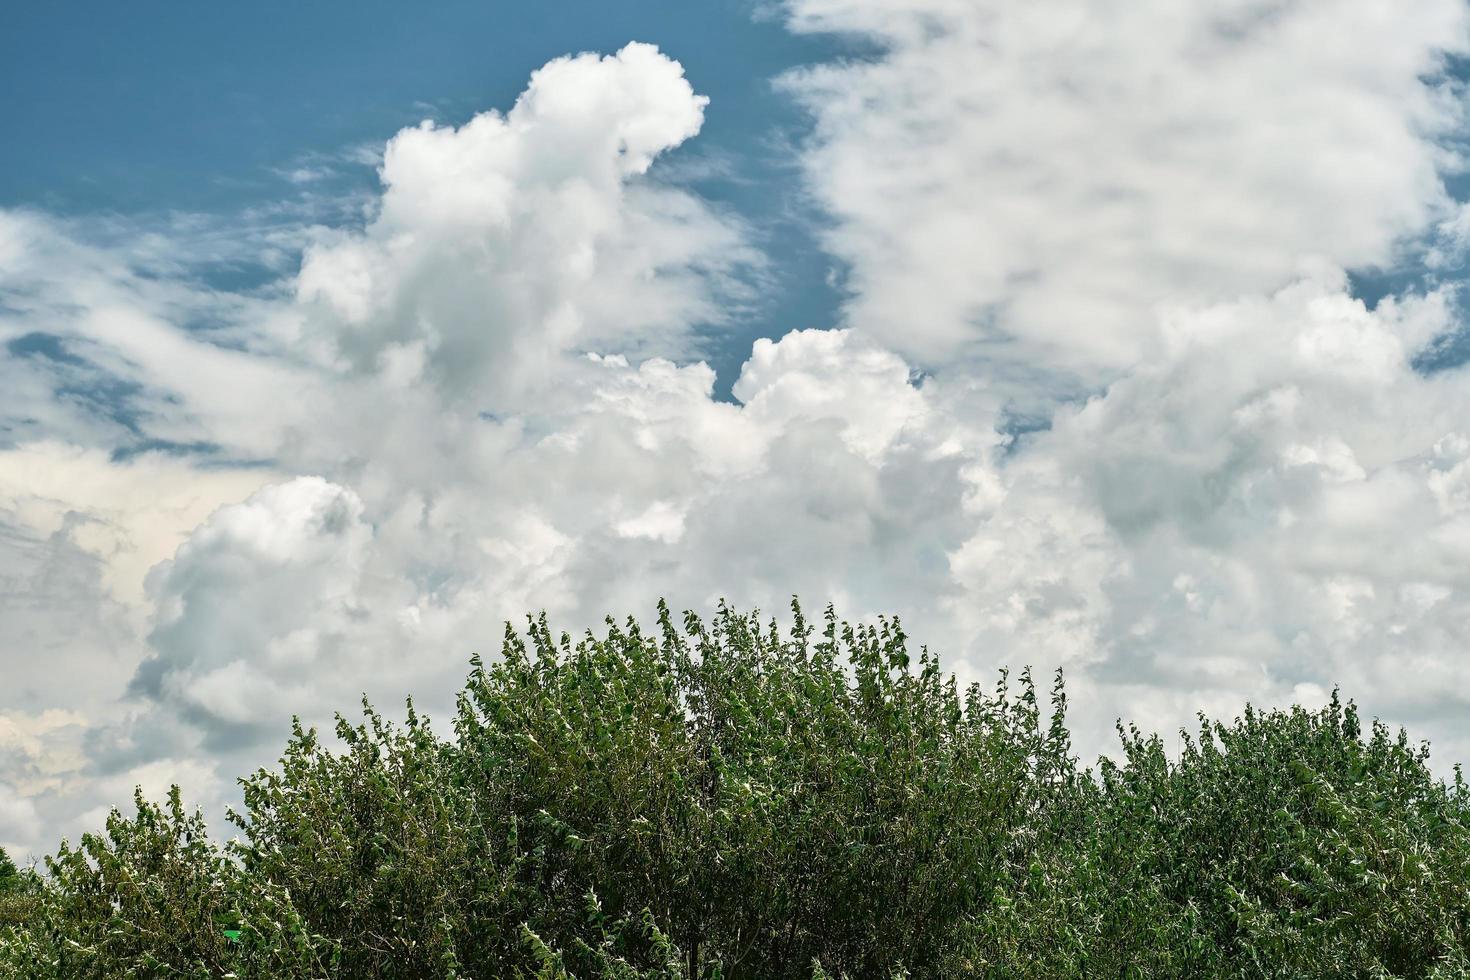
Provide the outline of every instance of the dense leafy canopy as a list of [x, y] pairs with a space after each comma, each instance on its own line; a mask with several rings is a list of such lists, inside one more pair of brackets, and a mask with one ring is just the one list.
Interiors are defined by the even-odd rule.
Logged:
[[297, 725], [278, 767], [245, 778], [237, 839], [219, 846], [174, 790], [161, 804], [137, 796], [134, 811], [47, 860], [45, 879], [0, 870], [0, 887], [17, 898], [0, 922], [0, 977], [554, 978], [1079, 977], [1470, 977], [1470, 801], [1464, 783], [1433, 779], [1423, 749], [1375, 724], [1364, 730], [1352, 704], [1245, 715], [1229, 725], [1205, 720], [1172, 759], [1160, 740], [1120, 726], [1121, 760], [1084, 769], [1071, 754], [1060, 677], [1045, 705], [1029, 675], [962, 692], [926, 650], [914, 658], [896, 621], [868, 628], [796, 618], [791, 634], [723, 608], [709, 625], [688, 614], [680, 624], [664, 608], [652, 635], [630, 622], [576, 643], [535, 620], [523, 635], [508, 628], [500, 660], [474, 663], [449, 738], [408, 707], [405, 724], [391, 724], [365, 703], [360, 724], [340, 720], [332, 743]]

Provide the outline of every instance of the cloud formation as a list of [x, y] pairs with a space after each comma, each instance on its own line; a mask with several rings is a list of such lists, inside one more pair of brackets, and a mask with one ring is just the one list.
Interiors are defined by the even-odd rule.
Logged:
[[1401, 6], [1379, 0], [1243, 0], [1186, 6], [1162, 0], [1018, 4], [997, 0], [789, 0], [789, 20], [796, 30], [859, 34], [882, 46], [882, 57], [797, 71], [784, 84], [815, 115], [815, 130], [805, 161], [812, 190], [834, 219], [826, 245], [849, 265], [847, 321], [927, 368], [971, 356], [985, 359], [992, 374], [1025, 386], [1052, 371], [1090, 387], [1163, 352], [1157, 326], [1161, 304], [1222, 301], [1281, 288], [1301, 275], [1305, 261], [1356, 267], [1391, 263], [1396, 244], [1451, 212], [1441, 175], [1451, 160], [1441, 140], [1462, 130], [1460, 87], [1442, 76], [1446, 55], [1465, 53], [1470, 14], [1458, 0], [1430, 0], [1406, 16]]
[[382, 155], [382, 195], [361, 224], [241, 237], [239, 254], [300, 250], [300, 268], [250, 293], [213, 290], [169, 236], [90, 240], [82, 229], [38, 213], [0, 213], [0, 383], [17, 393], [0, 415], [0, 635], [23, 683], [0, 696], [0, 842], [43, 850], [140, 784], [184, 781], [207, 804], [229, 797], [230, 775], [268, 760], [291, 713], [318, 723], [365, 693], [389, 705], [408, 691], [443, 713], [472, 652], [494, 653], [503, 622], [543, 608], [570, 629], [668, 601], [706, 611], [720, 598], [779, 612], [794, 593], [860, 618], [895, 611], [966, 680], [986, 680], [999, 664], [1067, 668], [1086, 752], [1103, 749], [1115, 716], [1171, 727], [1204, 710], [1324, 698], [1333, 683], [1463, 759], [1470, 680], [1460, 665], [1470, 601], [1470, 387], [1461, 368], [1421, 374], [1414, 359], [1458, 323], [1453, 289], [1365, 305], [1350, 296], [1344, 268], [1391, 261], [1404, 244], [1457, 220], [1443, 183], [1459, 118], [1439, 66], [1466, 45], [1460, 4], [1433, 0], [1411, 18], [1376, 0], [1211, 7], [793, 0], [793, 27], [867, 35], [882, 52], [785, 79], [816, 121], [803, 161], [812, 191], [832, 217], [827, 247], [851, 268], [844, 327], [757, 340], [727, 402], [697, 353], [762, 274], [741, 222], [660, 178], [658, 158], [698, 134], [705, 106], [675, 62], [646, 45], [551, 61], [509, 111], [401, 131]]
[[295, 290], [307, 313], [306, 335], [326, 339], [328, 353], [357, 371], [376, 371], [402, 388], [425, 379], [443, 392], [479, 399], [486, 408], [500, 409], [544, 379], [566, 351], [685, 352], [692, 327], [725, 318], [709, 286], [755, 258], [733, 228], [696, 199], [675, 188], [639, 181], [657, 156], [698, 133], [707, 99], [694, 93], [680, 66], [648, 44], [631, 44], [613, 56], [582, 55], [553, 61], [533, 74], [528, 88], [508, 113], [484, 112], [457, 129], [426, 122], [389, 141], [380, 172], [384, 189], [377, 215], [363, 232], [325, 233], [305, 253]]

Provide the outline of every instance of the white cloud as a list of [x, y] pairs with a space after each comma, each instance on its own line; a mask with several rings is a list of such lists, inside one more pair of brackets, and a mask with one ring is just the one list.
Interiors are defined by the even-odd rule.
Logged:
[[267, 298], [214, 292], [197, 284], [178, 244], [159, 244], [157, 233], [128, 238], [122, 243], [84, 244], [85, 225], [22, 212], [0, 211], [0, 293], [6, 301], [0, 305], [0, 384], [17, 395], [0, 406], [0, 446], [53, 439], [106, 450], [146, 448], [151, 444], [214, 444], [230, 458], [259, 458], [275, 451], [296, 419], [296, 404], [311, 393], [315, 380], [301, 369], [299, 356], [283, 355], [277, 344], [283, 312]]
[[988, 0], [787, 0], [797, 30], [859, 33], [884, 46], [882, 56], [794, 72], [785, 84], [813, 113], [817, 127], [804, 161], [812, 190], [836, 221], [825, 241], [851, 268], [847, 322], [928, 368], [979, 355], [996, 378], [1039, 370], [1076, 373], [1086, 385], [1103, 383], [1159, 352], [1156, 311], [1161, 304], [1215, 302], [1281, 288], [1301, 275], [1303, 260], [1322, 260], [1346, 267], [1388, 262], [1401, 237], [1418, 234], [1451, 211], [1439, 174], [1449, 155], [1434, 141], [1459, 126], [1463, 111], [1453, 90], [1427, 81], [1447, 53], [1467, 50], [1467, 9], [1457, 0], [1429, 0], [1412, 10], [1381, 0], [1249, 0], [1183, 5], [1165, 0], [1100, 4], [1086, 0], [1033, 4]]
[[147, 453], [118, 462], [103, 451], [43, 440], [0, 451], [0, 510], [29, 535], [49, 538], [73, 520], [72, 537], [76, 545], [99, 560], [104, 586], [115, 601], [132, 607], [141, 604], [147, 570], [171, 556], [187, 535], [219, 506], [239, 501], [277, 476], [266, 469], [203, 469], [167, 455]]
[[670, 544], [677, 543], [684, 531], [684, 512], [676, 505], [663, 501], [655, 501], [639, 515], [618, 522], [615, 526], [616, 533], [626, 538], [644, 538]]
[[157, 567], [149, 584], [158, 609], [149, 640], [156, 654], [142, 665], [132, 684], [137, 690], [216, 726], [239, 729], [279, 721], [277, 705], [303, 702], [315, 678], [341, 669], [335, 653], [359, 614], [356, 589], [373, 532], [362, 520], [362, 505], [354, 493], [317, 478], [305, 477], [265, 488], [242, 503], [222, 508], [194, 532], [173, 558]]
[[4, 828], [5, 837], [0, 837], [0, 846], [22, 867], [30, 856], [38, 857], [47, 851], [32, 851], [31, 848], [38, 839], [41, 831], [41, 823], [32, 800], [0, 780], [0, 827]]
[[694, 93], [678, 65], [647, 44], [631, 44], [613, 56], [582, 55], [555, 60], [533, 74], [529, 87], [508, 113], [484, 112], [456, 130], [426, 122], [390, 140], [380, 172], [385, 189], [377, 216], [363, 233], [326, 233], [307, 250], [296, 288], [316, 331], [325, 333], [331, 353], [359, 370], [379, 370], [412, 381], [411, 363], [436, 386], [489, 408], [502, 408], [546, 376], [562, 352], [603, 348], [647, 352], [687, 350], [692, 325], [723, 320], [726, 312], [712, 301], [711, 283], [755, 259], [734, 227], [686, 192], [643, 179], [654, 158], [697, 133], [707, 99]]

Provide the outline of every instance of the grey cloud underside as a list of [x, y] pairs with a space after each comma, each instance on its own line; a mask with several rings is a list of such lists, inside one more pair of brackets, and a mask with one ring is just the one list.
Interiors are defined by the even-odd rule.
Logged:
[[[540, 608], [573, 630], [653, 604], [709, 609], [719, 598], [780, 611], [794, 592], [858, 618], [896, 612], [967, 681], [1004, 663], [1067, 668], [1087, 751], [1102, 749], [1115, 716], [1169, 728], [1204, 710], [1324, 698], [1333, 683], [1463, 759], [1470, 519], [1470, 387], [1461, 368], [1418, 369], [1460, 317], [1450, 285], [1366, 307], [1350, 296], [1344, 267], [1389, 261], [1408, 243], [1430, 241], [1452, 264], [1461, 218], [1443, 185], [1459, 111], [1441, 60], [1466, 46], [1461, 5], [1430, 0], [1411, 18], [1376, 0], [1220, 6], [968, 3], [795, 0], [793, 27], [866, 34], [883, 53], [785, 79], [816, 123], [803, 157], [811, 191], [831, 215], [826, 244], [852, 271], [844, 328], [756, 341], [730, 401], [718, 400], [698, 340], [763, 274], [746, 228], [659, 177], [658, 154], [697, 135], [705, 107], [676, 64], [647, 46], [551, 62], [508, 112], [402, 131], [383, 154], [381, 200], [362, 226], [302, 229], [231, 250], [300, 248], [300, 272], [248, 294], [209, 289], [206, 276], [160, 274], [164, 244], [95, 241], [41, 213], [0, 213], [0, 384], [8, 391], [0, 463], [0, 651], [15, 682], [0, 691], [0, 844], [42, 850], [141, 783], [152, 790], [177, 778], [207, 804], [229, 797], [231, 776], [268, 759], [293, 712], [318, 723], [366, 693], [389, 704], [411, 691], [442, 714], [472, 652], [494, 653], [503, 622]], [[214, 446], [206, 460], [163, 447]]]

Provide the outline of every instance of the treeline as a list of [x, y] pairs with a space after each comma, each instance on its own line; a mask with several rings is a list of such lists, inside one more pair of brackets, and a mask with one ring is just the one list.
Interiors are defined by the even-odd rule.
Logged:
[[926, 651], [914, 658], [896, 622], [874, 628], [796, 618], [791, 633], [724, 609], [707, 625], [690, 614], [677, 622], [663, 606], [654, 632], [630, 623], [575, 643], [538, 620], [523, 635], [507, 629], [502, 658], [473, 665], [448, 739], [408, 707], [406, 723], [392, 725], [365, 703], [362, 722], [339, 721], [333, 745], [297, 725], [278, 766], [245, 778], [236, 840], [219, 845], [175, 792], [110, 817], [104, 830], [47, 858], [42, 876], [0, 870], [0, 976], [11, 978], [667, 978], [1470, 977], [1470, 804], [1464, 783], [1438, 781], [1426, 767], [1427, 750], [1376, 724], [1364, 728], [1352, 704], [1245, 715], [1228, 724], [1205, 720], [1172, 759], [1159, 738], [1120, 726], [1122, 762], [1080, 766], [1069, 743], [1062, 682], [1039, 694], [1029, 674], [962, 691]]

